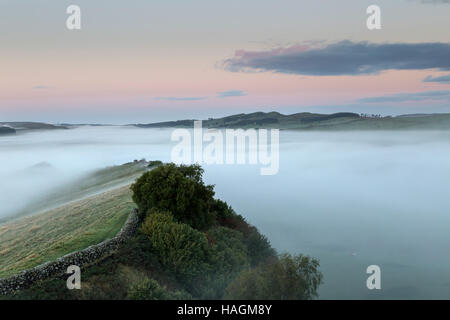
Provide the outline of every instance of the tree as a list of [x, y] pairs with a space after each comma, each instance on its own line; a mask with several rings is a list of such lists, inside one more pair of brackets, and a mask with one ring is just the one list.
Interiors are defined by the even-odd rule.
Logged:
[[276, 251], [271, 246], [267, 238], [259, 232], [257, 228], [248, 224], [244, 218], [236, 213], [227, 203], [219, 199], [215, 199], [212, 204], [211, 209], [216, 216], [217, 221], [219, 225], [228, 228], [238, 231], [244, 235], [243, 242], [247, 247], [250, 260], [252, 266], [255, 266], [263, 262], [268, 262], [273, 259], [276, 259]]
[[248, 248], [248, 252], [251, 264], [251, 266], [256, 266], [262, 263], [268, 263], [277, 259], [277, 254], [275, 250], [271, 245], [269, 241], [266, 236], [262, 235], [254, 226], [250, 233], [245, 237], [244, 242]]
[[138, 206], [141, 214], [145, 216], [150, 209], [154, 208], [160, 210], [170, 211], [178, 222], [186, 223], [196, 229], [205, 230], [213, 224], [215, 220], [215, 216], [210, 210], [214, 195], [213, 186], [204, 184], [202, 180], [203, 170], [200, 166], [196, 165], [187, 166], [183, 165], [178, 166], [172, 163], [162, 165], [144, 174], [132, 185], [133, 199]]
[[242, 272], [228, 287], [225, 294], [225, 299], [248, 300], [309, 300], [318, 296], [317, 290], [322, 281], [322, 274], [318, 271], [319, 261], [306, 256], [300, 255], [293, 256], [289, 254], [282, 254], [277, 261], [266, 265], [263, 264], [253, 269], [248, 269]]
[[181, 280], [190, 280], [199, 275], [206, 272], [208, 268], [209, 252], [209, 248], [208, 241], [205, 234], [183, 223], [175, 222], [172, 216], [169, 212], [159, 212], [153, 211], [145, 220], [141, 227], [141, 232], [149, 237], [153, 251], [157, 256], [161, 264], [172, 272]]

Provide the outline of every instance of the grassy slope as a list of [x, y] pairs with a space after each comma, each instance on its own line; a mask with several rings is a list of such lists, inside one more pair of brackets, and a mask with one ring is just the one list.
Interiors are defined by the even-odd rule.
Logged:
[[[135, 206], [132, 201], [129, 186], [134, 180], [147, 170], [147, 162], [141, 161], [107, 168], [95, 171], [78, 181], [58, 190], [33, 204], [21, 214], [27, 216], [0, 224], [0, 278], [5, 277], [54, 259], [66, 254], [79, 250], [113, 237], [121, 228], [131, 210]], [[37, 212], [41, 213], [29, 215]]]
[[72, 201], [79, 200], [120, 187], [131, 184], [135, 180], [147, 169], [147, 162], [132, 162], [123, 165], [110, 167], [94, 171], [67, 185], [59, 188], [51, 193], [46, 195], [39, 199], [32, 202], [20, 212], [16, 213], [14, 216], [10, 216], [0, 219], [0, 224], [7, 221], [49, 210], [66, 204]]
[[135, 206], [131, 199], [131, 190], [126, 186], [62, 206], [44, 213], [24, 218], [20, 220], [0, 225], [0, 277], [5, 277], [26, 269], [57, 258], [61, 256], [87, 247], [112, 237], [119, 231], [126, 219], [131, 209]]

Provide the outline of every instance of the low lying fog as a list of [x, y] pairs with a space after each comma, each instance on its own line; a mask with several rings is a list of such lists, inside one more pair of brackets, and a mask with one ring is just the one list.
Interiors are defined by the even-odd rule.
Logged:
[[[308, 254], [320, 258], [325, 282], [320, 291], [322, 298], [450, 298], [450, 196], [450, 132], [282, 132], [281, 134], [279, 174], [272, 176], [259, 176], [260, 165], [206, 165], [205, 180], [216, 185], [217, 196], [226, 201], [262, 231], [279, 251]], [[176, 143], [170, 141], [171, 129], [141, 129], [130, 127], [82, 127], [70, 130], [33, 132], [0, 137], [0, 218], [20, 211], [28, 202], [65, 183], [93, 169], [140, 159], [170, 161], [170, 151]], [[382, 273], [382, 291], [370, 292], [366, 287], [366, 267], [372, 264], [380, 265]]]
[[32, 131], [18, 134], [14, 136], [0, 136], [0, 201], [0, 218], [19, 212], [31, 202], [38, 199], [59, 186], [75, 180], [92, 170], [112, 165], [117, 165], [143, 158], [162, 159], [169, 160], [170, 150], [167, 139], [171, 134], [162, 130], [147, 131], [130, 127], [93, 127], [87, 126], [68, 130], [42, 131]]

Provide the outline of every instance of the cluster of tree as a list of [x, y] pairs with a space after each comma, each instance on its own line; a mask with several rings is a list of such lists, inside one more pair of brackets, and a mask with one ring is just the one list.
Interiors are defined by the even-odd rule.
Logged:
[[317, 290], [322, 280], [318, 261], [301, 255], [293, 256], [288, 254], [278, 255], [269, 242], [255, 227], [249, 224], [226, 203], [214, 198], [214, 188], [210, 185], [205, 185], [202, 179], [203, 171], [199, 165], [188, 166], [171, 164], [164, 164], [144, 174], [132, 185], [133, 199], [139, 208], [142, 220], [140, 233], [148, 242], [149, 255], [158, 259], [158, 263], [175, 277], [181, 286], [181, 290], [172, 292], [151, 279], [147, 279], [130, 287], [128, 297], [132, 299], [173, 299], [193, 297], [203, 299], [311, 299], [317, 296]]
[[128, 294], [127, 298], [131, 300], [189, 300], [193, 298], [187, 293], [182, 291], [172, 291], [168, 290], [165, 286], [160, 286], [158, 282], [154, 279], [144, 278], [141, 282], [133, 284], [130, 288]]
[[[383, 116], [379, 114], [370, 114], [362, 113], [359, 115], [363, 118], [383, 118]], [[386, 116], [385, 118], [390, 118], [390, 116]]]

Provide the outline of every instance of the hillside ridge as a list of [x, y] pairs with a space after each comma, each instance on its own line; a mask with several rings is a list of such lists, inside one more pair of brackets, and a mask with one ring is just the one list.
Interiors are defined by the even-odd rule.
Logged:
[[[274, 128], [286, 130], [450, 130], [450, 114], [411, 114], [395, 116], [385, 116], [360, 114], [349, 112], [341, 112], [329, 114], [323, 114], [306, 112], [296, 113], [288, 115], [273, 111], [274, 112], [256, 112], [247, 114], [243, 113], [219, 118], [211, 118], [202, 121], [203, 128], [242, 128], [246, 129], [251, 128]], [[192, 119], [183, 120], [160, 122], [144, 124], [134, 124], [132, 125], [141, 128], [192, 128], [196, 120]]]

